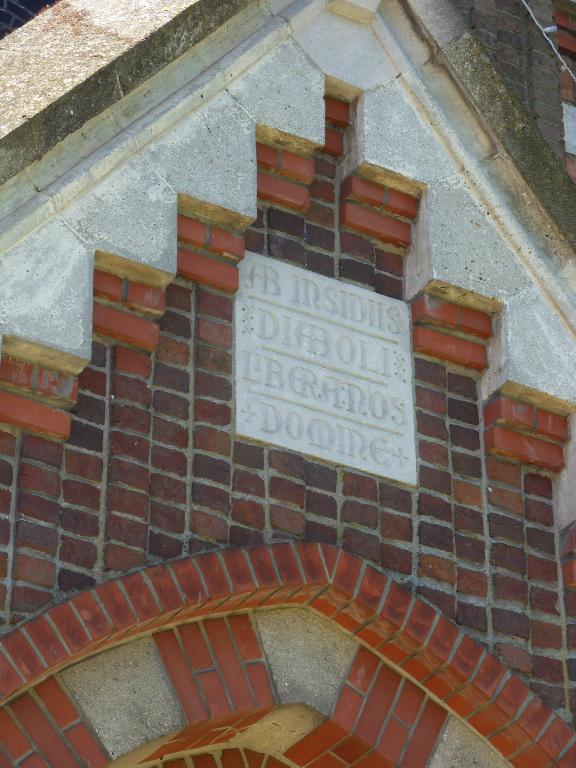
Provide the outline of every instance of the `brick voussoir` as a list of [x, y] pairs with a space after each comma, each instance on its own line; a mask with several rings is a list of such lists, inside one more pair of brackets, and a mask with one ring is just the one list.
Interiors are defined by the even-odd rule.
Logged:
[[[24, 680], [19, 674], [18, 646], [10, 645], [10, 634], [1, 641], [0, 689], [5, 703], [45, 678], [107, 646], [153, 632], [160, 638], [190, 617], [200, 618], [242, 610], [250, 599], [250, 607], [287, 604], [306, 604], [337, 621], [343, 611], [360, 619], [353, 631], [370, 638], [376, 666], [389, 656], [388, 648], [406, 648], [410, 660], [403, 664], [404, 670], [421, 688], [437, 694], [436, 681], [439, 675], [450, 677], [451, 671], [461, 678], [460, 697], [474, 696], [472, 710], [464, 715], [472, 725], [483, 722], [476, 713], [482, 705], [497, 704], [491, 715], [494, 731], [511, 723], [511, 711], [518, 712], [527, 696], [527, 688], [520, 682], [512, 689], [513, 677], [500, 662], [485, 652], [478, 667], [478, 646], [433, 608], [390, 579], [393, 589], [387, 592], [383, 607], [376, 593], [365, 592], [368, 584], [383, 586], [387, 578], [357, 558], [328, 545], [306, 543], [223, 551], [221, 556], [209, 553], [150, 568], [121, 578], [122, 590], [110, 591], [115, 582], [77, 596], [24, 625], [23, 630], [43, 662]], [[554, 760], [568, 742], [557, 718], [552, 718], [542, 738], [542, 746]], [[476, 670], [471, 680], [461, 675], [467, 664]], [[270, 557], [275, 563], [275, 569], [260, 568]], [[524, 735], [538, 744], [518, 719]], [[451, 692], [444, 698], [449, 707], [455, 694]], [[438, 708], [439, 723], [447, 714]], [[275, 602], [274, 595], [284, 595]], [[395, 650], [392, 659], [399, 661]]]

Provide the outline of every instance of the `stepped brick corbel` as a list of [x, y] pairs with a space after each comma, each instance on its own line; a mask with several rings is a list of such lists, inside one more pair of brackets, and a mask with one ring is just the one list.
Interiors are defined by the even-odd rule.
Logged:
[[243, 233], [233, 232], [184, 215], [178, 215], [178, 275], [187, 280], [229, 293], [235, 293], [238, 289], [238, 274], [237, 265], [244, 258], [245, 246]]
[[411, 243], [411, 225], [418, 212], [418, 199], [406, 194], [354, 176], [350, 176], [342, 183], [341, 190], [340, 223], [343, 228], [401, 248], [407, 248]]
[[93, 287], [94, 298], [93, 317], [93, 332], [98, 336], [150, 352], [155, 350], [159, 340], [159, 329], [155, 320], [165, 312], [164, 290], [156, 287], [132, 281], [99, 269], [95, 269]]
[[346, 102], [334, 98], [326, 95], [325, 100], [325, 108], [326, 124], [324, 152], [334, 157], [339, 157], [343, 155], [344, 151], [344, 133], [350, 124], [350, 105]]
[[427, 356], [479, 371], [483, 371], [488, 365], [486, 341], [492, 334], [492, 321], [489, 314], [452, 303], [423, 293], [415, 299], [412, 305], [413, 337], [414, 350]]
[[60, 440], [67, 439], [70, 433], [70, 415], [65, 411], [75, 404], [78, 393], [78, 377], [58, 371], [48, 369], [36, 364], [4, 355], [0, 363], [0, 421], [6, 429], [31, 431], [49, 438]]
[[[485, 448], [487, 453], [540, 467], [553, 472], [561, 471], [564, 467], [563, 447], [568, 437], [568, 426], [566, 416], [506, 396], [496, 392], [484, 406]], [[487, 313], [449, 302], [424, 293], [412, 303], [413, 343], [416, 352], [481, 372], [486, 369], [488, 363], [486, 342], [492, 336], [492, 317]]]
[[567, 418], [560, 414], [544, 410], [531, 404], [517, 401], [497, 393], [484, 407], [485, 437], [486, 452], [541, 467], [554, 472], [560, 471], [565, 467], [563, 450], [564, 444], [568, 438]]
[[258, 198], [263, 201], [303, 213], [309, 209], [311, 201], [309, 186], [313, 181], [315, 173], [315, 162], [313, 157], [303, 157], [287, 150], [269, 146], [258, 142], [257, 149], [258, 175], [257, 180]]

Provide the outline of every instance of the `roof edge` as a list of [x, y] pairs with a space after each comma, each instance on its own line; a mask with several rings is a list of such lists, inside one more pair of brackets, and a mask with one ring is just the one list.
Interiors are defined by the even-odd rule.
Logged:
[[0, 186], [42, 157], [62, 140], [120, 100], [162, 69], [202, 41], [250, 4], [253, 0], [198, 0], [175, 17], [103, 67], [9, 133], [0, 138]]

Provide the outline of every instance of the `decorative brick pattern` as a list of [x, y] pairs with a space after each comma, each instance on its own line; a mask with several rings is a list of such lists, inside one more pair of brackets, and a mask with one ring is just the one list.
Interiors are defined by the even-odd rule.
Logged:
[[151, 286], [123, 279], [115, 275], [96, 269], [94, 273], [93, 290], [95, 300], [93, 311], [93, 324], [95, 336], [122, 343], [150, 352], [154, 351], [158, 343], [159, 335], [158, 326], [150, 317], [158, 318], [165, 312], [165, 300], [164, 291]]
[[[561, 714], [576, 713], [575, 640], [571, 591], [563, 603], [553, 523], [552, 487], [547, 468], [533, 467], [534, 454], [514, 454], [515, 462], [486, 453], [485, 417], [477, 392], [479, 370], [484, 367], [491, 320], [488, 314], [423, 295], [414, 302], [414, 359], [419, 481], [417, 490], [241, 438], [234, 434], [233, 294], [241, 236], [188, 218], [180, 221], [181, 250], [189, 262], [163, 296], [104, 272], [95, 279], [96, 305], [157, 329], [157, 345], [120, 341], [112, 332], [95, 340], [92, 361], [79, 378], [79, 395], [71, 415], [71, 435], [63, 446], [39, 436], [0, 434], [0, 618], [6, 629], [80, 589], [97, 587], [96, 593], [84, 593], [71, 600], [71, 611], [37, 618], [6, 640], [7, 655], [27, 654], [26, 668], [0, 655], [1, 689], [9, 696], [69, 658], [144, 631], [153, 632], [179, 615], [183, 621], [245, 606], [306, 603], [317, 591], [316, 583], [301, 585], [302, 572], [330, 574], [337, 554], [325, 547], [323, 565], [309, 559], [304, 541], [335, 545], [377, 566], [368, 570], [380, 590], [388, 583], [381, 572], [405, 580], [409, 593], [418, 593], [443, 616], [463, 629], [523, 677], [523, 684]], [[402, 225], [403, 243], [409, 243], [417, 199], [359, 179], [342, 179], [338, 159], [326, 152], [315, 157], [315, 177], [284, 150], [275, 150], [262, 174], [310, 193], [305, 213], [262, 199], [258, 219], [245, 233], [246, 248], [402, 300], [405, 246], [391, 243], [386, 230], [359, 234], [341, 220], [343, 204]], [[213, 549], [281, 540], [301, 542], [301, 564], [288, 546], [275, 548], [274, 566], [266, 549], [253, 550], [250, 563], [224, 549], [230, 580], [223, 574], [220, 556], [203, 554], [198, 569], [186, 559], [169, 571], [161, 567], [114, 582], [109, 579], [146, 566]], [[489, 426], [558, 447], [565, 427], [555, 415], [533, 408], [531, 426], [498, 415]], [[433, 679], [418, 650], [404, 658], [389, 637], [386, 658], [402, 663], [415, 680]], [[345, 145], [349, 107], [331, 103], [331, 127]], [[356, 606], [336, 611], [334, 619], [350, 630], [365, 608]], [[189, 668], [181, 633], [170, 626], [164, 642], [176, 644]], [[317, 602], [314, 610], [333, 611], [333, 591], [324, 593], [325, 609]], [[486, 697], [468, 714], [475, 716], [493, 700]], [[216, 673], [220, 661], [214, 657], [213, 665], [197, 672]], [[525, 734], [507, 746], [519, 750]], [[449, 701], [460, 713], [462, 696]], [[377, 649], [367, 628], [363, 640]], [[460, 677], [451, 692], [466, 685]]]
[[242, 234], [223, 229], [213, 224], [208, 224], [186, 216], [178, 215], [178, 239], [181, 246], [178, 250], [178, 275], [188, 281], [207, 286], [228, 293], [235, 293], [238, 288], [238, 278], [237, 263], [243, 259], [245, 249], [244, 238]]
[[564, 468], [563, 446], [568, 437], [568, 428], [566, 416], [538, 408], [528, 403], [523, 403], [501, 395], [496, 395], [484, 407], [485, 438], [486, 450], [490, 453], [510, 458], [557, 472]]
[[109, 762], [108, 756], [90, 730], [57, 680], [51, 677], [0, 711], [0, 765], [21, 766], [61, 766], [65, 768], [104, 768]]
[[184, 625], [177, 629], [156, 634], [154, 638], [169, 676], [176, 691], [188, 722], [194, 722], [226, 715], [234, 711], [270, 707], [275, 701], [263, 652], [249, 617], [244, 614], [228, 618]]
[[485, 344], [476, 337], [486, 341], [492, 334], [491, 315], [424, 294], [416, 298], [412, 303], [413, 337], [414, 350], [427, 356], [465, 367], [481, 371], [487, 367], [487, 352]]
[[[374, 754], [385, 758], [384, 765], [427, 765], [445, 724], [448, 712], [425, 695], [424, 691], [381, 662], [377, 655], [362, 647], [357, 653], [347, 680], [335, 709], [334, 720], [374, 750]], [[338, 757], [338, 746], [331, 751]]]
[[305, 212], [310, 206], [310, 192], [308, 188], [314, 177], [314, 159], [296, 155], [286, 150], [281, 150], [261, 144], [257, 144], [258, 175], [257, 179], [258, 197], [263, 200], [299, 212]]
[[[576, 738], [570, 728], [484, 647], [403, 586], [351, 555], [326, 545], [281, 543], [274, 546], [203, 554], [120, 578], [53, 608], [4, 639], [0, 646], [0, 691], [4, 701], [12, 699], [1, 715], [15, 713], [33, 739], [40, 719], [31, 717], [30, 701], [36, 696], [25, 689], [69, 664], [118, 642], [152, 631], [160, 631], [158, 642], [173, 680], [187, 671], [190, 676], [221, 670], [230, 699], [210, 698], [220, 706], [253, 708], [258, 699], [249, 668], [257, 668], [262, 654], [248, 631], [248, 618], [231, 617], [225, 622], [216, 618], [233, 612], [276, 605], [305, 605], [351, 632], [372, 650], [360, 649], [333, 713], [338, 723], [321, 725], [308, 746], [294, 745], [286, 756], [301, 766], [311, 763], [310, 749], [336, 754], [345, 748], [350, 731], [380, 755], [405, 743], [386, 765], [424, 765], [445, 719], [444, 710], [424, 697], [429, 692], [462, 717], [515, 765], [570, 766]], [[50, 696], [50, 715], [66, 735], [75, 715]], [[200, 635], [211, 642], [210, 660], [203, 659], [194, 624], [175, 627], [193, 617], [205, 619]], [[10, 750], [14, 729], [0, 733], [0, 748]], [[381, 662], [392, 661], [406, 676], [404, 683]], [[414, 729], [418, 738], [401, 740]], [[372, 707], [372, 697], [388, 706]], [[193, 643], [194, 655], [188, 655], [188, 644]], [[161, 631], [166, 624], [172, 625], [171, 631]], [[391, 730], [386, 740], [382, 728]], [[184, 658], [185, 668], [176, 669]]]
[[78, 380], [76, 376], [45, 368], [37, 364], [4, 355], [0, 362], [0, 423], [13, 430], [22, 430], [46, 436], [58, 440], [68, 439], [70, 432], [70, 416], [62, 410], [72, 407], [76, 401], [78, 393]]

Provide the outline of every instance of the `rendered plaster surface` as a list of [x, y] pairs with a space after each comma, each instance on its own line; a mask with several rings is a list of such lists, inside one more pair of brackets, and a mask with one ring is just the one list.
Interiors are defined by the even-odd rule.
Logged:
[[411, 351], [408, 307], [404, 302], [370, 292], [360, 287], [345, 285], [325, 276], [308, 273], [297, 267], [254, 254], [247, 254], [240, 266], [240, 288], [235, 302], [236, 378], [236, 430], [239, 434], [410, 484], [416, 484], [415, 432], [413, 410]]
[[356, 145], [353, 164], [359, 166], [365, 164], [388, 170], [407, 179], [429, 185], [446, 178], [454, 176], [458, 169], [438, 142], [424, 116], [418, 113], [408, 100], [401, 84], [396, 80], [389, 83], [375, 87], [363, 94], [359, 101], [356, 128]]
[[333, 13], [328, 12], [319, 16], [294, 36], [308, 55], [323, 71], [331, 79], [359, 90], [366, 90], [377, 84], [391, 80], [396, 74], [389, 59], [370, 28]]
[[171, 686], [166, 677], [162, 663], [153, 641], [147, 637], [105, 652], [64, 671], [61, 676], [66, 686], [80, 706], [88, 721], [113, 759], [186, 724]]
[[550, 309], [535, 286], [531, 286], [525, 290], [521, 290], [507, 302], [502, 320], [503, 332], [507, 350], [506, 363], [502, 384], [514, 382], [564, 401], [572, 402], [576, 401], [576, 384], [574, 374], [576, 370], [576, 345], [573, 337], [569, 336], [557, 317]]
[[68, 223], [92, 249], [106, 252], [168, 272], [172, 276], [176, 271], [176, 225], [177, 195], [164, 178], [163, 170], [138, 157], [119, 168], [99, 183], [93, 190], [67, 209], [63, 215]]
[[312, 65], [300, 48], [291, 41], [280, 45], [257, 63], [243, 76], [235, 81], [230, 87], [230, 92], [249, 113], [257, 124], [303, 139], [317, 146], [323, 145], [325, 125], [323, 100], [324, 92], [324, 77], [321, 71]]
[[[430, 279], [441, 281], [468, 291], [503, 302], [531, 284], [525, 271], [490, 221], [490, 214], [473, 199], [461, 176], [457, 175], [438, 182], [429, 188], [422, 201], [423, 214], [419, 220], [415, 234], [415, 255], [409, 259], [407, 283], [407, 295], [412, 296], [422, 290]], [[431, 263], [429, 270], [418, 279], [412, 270], [424, 270], [427, 257], [430, 253]]]
[[91, 355], [92, 335], [92, 255], [83, 242], [60, 220], [55, 218], [10, 251], [0, 256], [0, 329], [3, 334], [39, 344], [88, 361]]
[[576, 106], [566, 103], [563, 104], [564, 118], [564, 124], [565, 144], [566, 152], [572, 154], [576, 155]]
[[510, 764], [488, 746], [469, 728], [455, 718], [451, 717], [448, 722], [428, 768], [509, 768]]
[[422, 31], [433, 40], [435, 44], [442, 48], [467, 31], [467, 25], [463, 16], [455, 10], [454, 5], [443, 0], [410, 0], [410, 10], [420, 23]]
[[342, 631], [325, 620], [304, 609], [281, 609], [254, 613], [255, 620], [269, 664], [277, 694], [282, 703], [303, 702], [327, 715], [331, 713], [341, 682], [347, 673], [357, 647], [356, 643]]
[[175, 193], [189, 197], [196, 201], [228, 210], [245, 222], [253, 220], [256, 215], [256, 181], [255, 126], [252, 120], [232, 96], [225, 92], [213, 99], [201, 109], [193, 113], [149, 146], [144, 156], [161, 170], [167, 182]]

